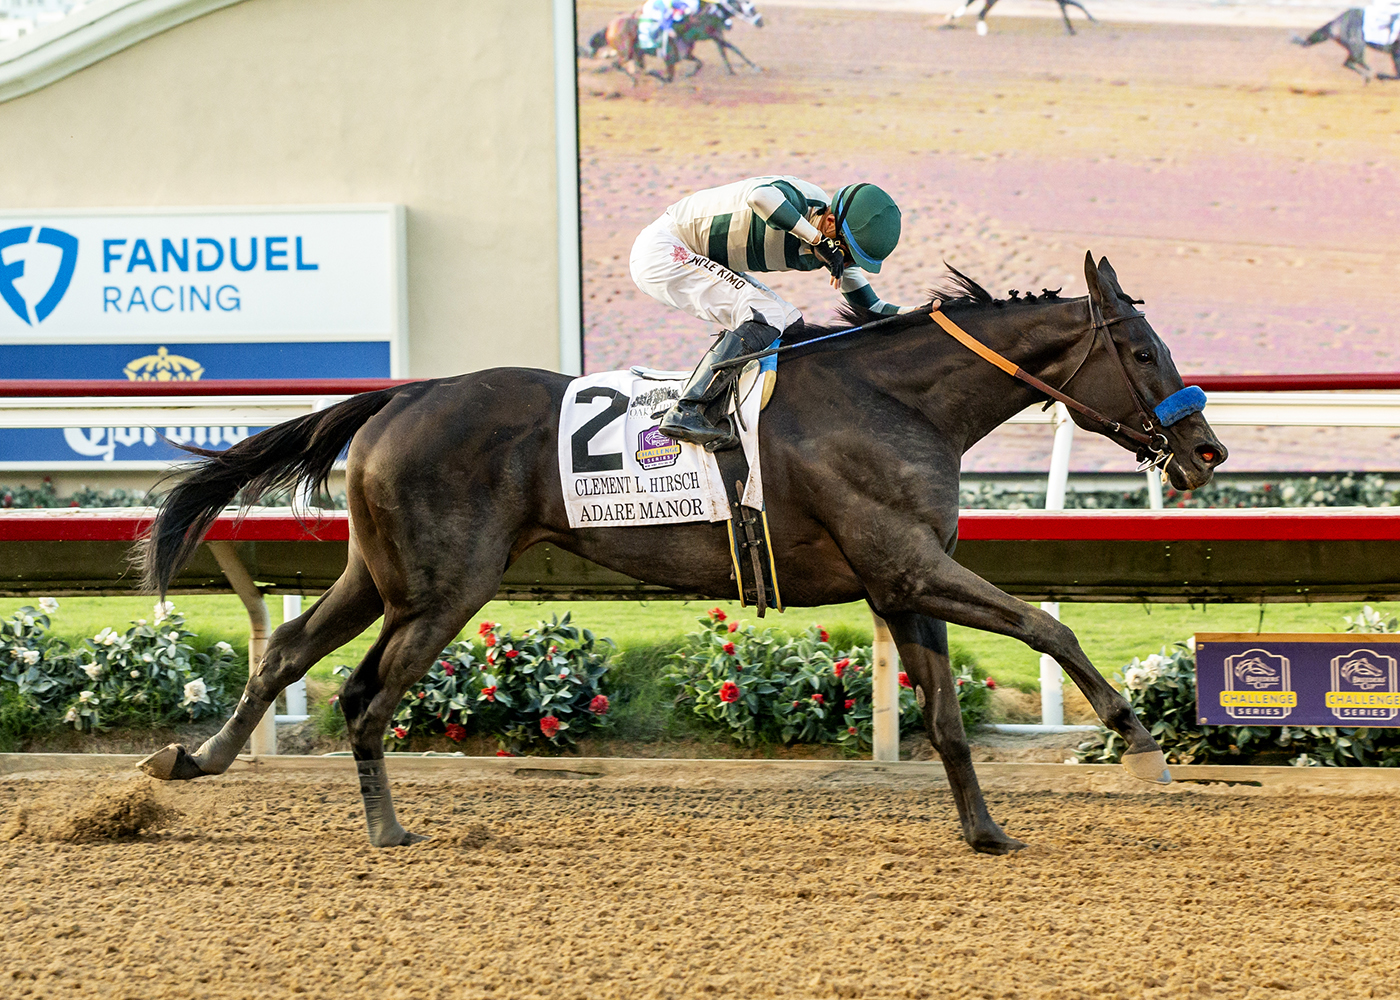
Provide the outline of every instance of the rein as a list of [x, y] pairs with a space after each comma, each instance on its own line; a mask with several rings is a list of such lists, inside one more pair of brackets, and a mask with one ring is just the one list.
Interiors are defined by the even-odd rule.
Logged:
[[[1170, 457], [1168, 442], [1160, 429], [1204, 408], [1205, 394], [1197, 387], [1187, 387], [1169, 396], [1154, 408], [1146, 402], [1129, 377], [1109, 330], [1116, 323], [1146, 316], [1140, 311], [1107, 319], [1090, 298], [1089, 305], [1092, 339], [1084, 358], [1066, 383], [1078, 373], [1097, 343], [1100, 332], [1106, 335], [1108, 352], [1114, 359], [1140, 419], [1142, 430], [1126, 426], [1079, 401], [1024, 370], [1001, 354], [972, 337], [936, 307], [926, 313], [932, 321], [961, 344], [999, 369], [1031, 386], [1039, 392], [1096, 422], [1111, 432], [1120, 434], [1141, 445], [1147, 453], [1144, 468], [1162, 466]], [[742, 355], [715, 365], [716, 370], [738, 367], [752, 361], [832, 339], [881, 328], [900, 320], [907, 322], [907, 314], [901, 314], [821, 336]], [[1149, 414], [1157, 415], [1159, 424]]]

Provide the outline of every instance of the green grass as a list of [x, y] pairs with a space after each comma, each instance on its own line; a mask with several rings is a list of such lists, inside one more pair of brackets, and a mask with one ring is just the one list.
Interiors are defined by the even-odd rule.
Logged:
[[[661, 717], [658, 688], [641, 680], [660, 671], [666, 654], [709, 608], [719, 606], [732, 618], [796, 632], [812, 622], [826, 627], [838, 645], [870, 642], [871, 616], [864, 603], [795, 610], [760, 621], [734, 603], [620, 602], [492, 602], [473, 618], [462, 634], [473, 635], [482, 620], [498, 621], [517, 633], [543, 618], [572, 612], [576, 623], [616, 642], [621, 650], [613, 669], [613, 682], [636, 696], [620, 699], [619, 731], [632, 732], [638, 738]], [[1260, 625], [1259, 605], [1181, 605], [1062, 604], [1062, 620], [1076, 632], [1084, 649], [1100, 671], [1110, 676], [1135, 656], [1145, 655], [1198, 631], [1255, 631]], [[1001, 684], [1027, 691], [1039, 690], [1038, 655], [1013, 639], [953, 626], [949, 638]], [[53, 633], [74, 644], [108, 626], [123, 629], [130, 620], [152, 615], [149, 598], [60, 598], [60, 610], [53, 618]], [[246, 655], [247, 618], [241, 603], [233, 596], [201, 595], [175, 598], [176, 606], [203, 644], [227, 640]], [[1360, 603], [1267, 604], [1261, 624], [1266, 631], [1342, 631], [1344, 615], [1356, 615]], [[354, 665], [364, 655], [377, 632], [377, 626], [317, 663], [308, 676], [326, 688], [336, 684], [331, 668], [340, 663]], [[24, 604], [37, 604], [37, 600], [0, 599], [0, 617], [6, 618]], [[281, 622], [281, 600], [270, 598], [274, 626]], [[1374, 605], [1383, 614], [1400, 614], [1400, 603]]]

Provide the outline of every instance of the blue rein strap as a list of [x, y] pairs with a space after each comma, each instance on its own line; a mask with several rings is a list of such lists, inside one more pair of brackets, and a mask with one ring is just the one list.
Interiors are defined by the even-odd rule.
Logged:
[[1207, 397], [1203, 390], [1197, 386], [1188, 386], [1167, 397], [1153, 409], [1162, 427], [1168, 427], [1193, 414], [1202, 412], [1207, 402]]

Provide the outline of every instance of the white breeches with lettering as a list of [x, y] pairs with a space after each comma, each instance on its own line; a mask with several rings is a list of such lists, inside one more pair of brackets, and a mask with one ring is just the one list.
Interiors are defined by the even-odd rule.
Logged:
[[802, 317], [799, 310], [746, 273], [736, 272], [686, 247], [669, 215], [664, 215], [639, 233], [630, 255], [631, 276], [638, 287], [654, 299], [704, 321], [713, 323], [731, 331], [758, 314], [770, 325], [782, 331]]

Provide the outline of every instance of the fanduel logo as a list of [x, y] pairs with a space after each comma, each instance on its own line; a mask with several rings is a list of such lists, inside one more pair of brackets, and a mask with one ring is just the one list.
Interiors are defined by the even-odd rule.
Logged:
[[[68, 290], [77, 261], [78, 239], [67, 232], [47, 227], [22, 226], [0, 231], [0, 296], [15, 314], [28, 325], [41, 322], [50, 315]], [[43, 292], [33, 286], [44, 269], [45, 258], [59, 257], [52, 280]], [[32, 268], [26, 280], [26, 265]]]

